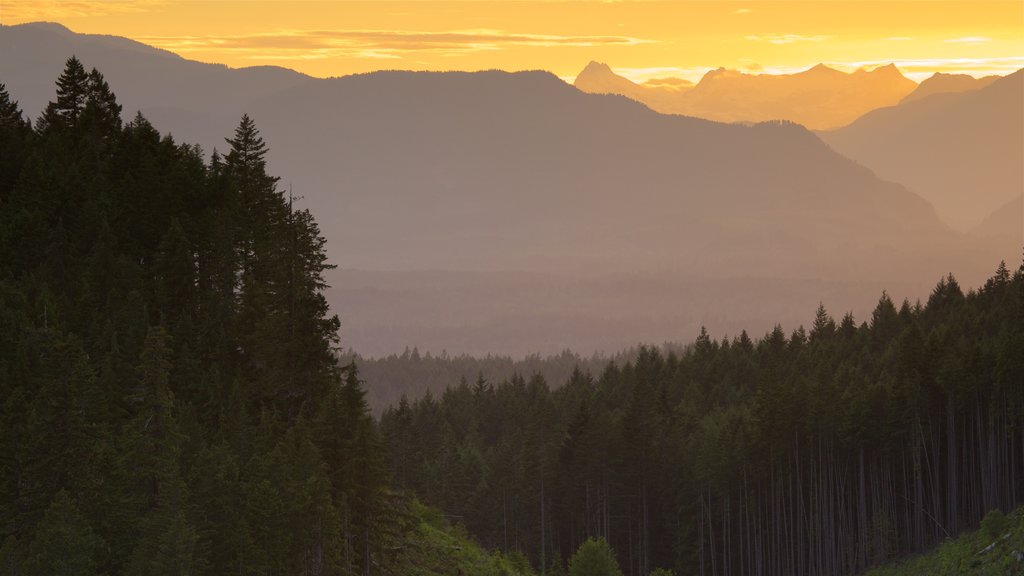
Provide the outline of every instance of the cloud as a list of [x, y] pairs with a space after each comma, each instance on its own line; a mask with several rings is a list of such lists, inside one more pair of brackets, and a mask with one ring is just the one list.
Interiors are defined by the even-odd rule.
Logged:
[[844, 70], [851, 71], [858, 68], [871, 68], [892, 63], [896, 65], [904, 75], [916, 81], [922, 80], [937, 72], [955, 73], [966, 74], [976, 77], [991, 75], [1004, 75], [1012, 73], [1024, 67], [1024, 56], [1012, 56], [1010, 57], [973, 58], [933, 58], [907, 59], [888, 61], [875, 60], [844, 62], [830, 62], [826, 64]]
[[681, 78], [694, 82], [699, 81], [702, 76], [714, 68], [708, 67], [694, 67], [690, 68], [672, 67], [658, 67], [626, 68], [616, 67], [615, 72], [620, 75], [636, 83], [641, 84], [649, 80], [669, 78]]
[[946, 39], [942, 42], [949, 43], [968, 43], [973, 44], [989, 42], [992, 40], [988, 37], [978, 36], [966, 36], [956, 38]]
[[446, 55], [494, 50], [517, 46], [544, 47], [589, 47], [645, 44], [653, 41], [623, 36], [568, 36], [516, 33], [487, 29], [476, 29], [439, 32], [366, 30], [286, 30], [268, 33], [213, 36], [146, 36], [133, 38], [139, 41], [179, 53], [210, 51], [250, 52], [253, 58], [286, 60], [338, 57], [400, 58], [413, 53], [431, 53]]
[[750, 9], [746, 8], [740, 8], [735, 10], [731, 13], [739, 15], [748, 14], [752, 12]]
[[165, 0], [8, 0], [3, 0], [0, 4], [0, 14], [5, 22], [57, 21], [69, 18], [89, 16], [93, 17], [119, 13], [140, 13], [167, 2]]
[[822, 42], [832, 37], [824, 35], [818, 35], [808, 36], [796, 34], [763, 34], [761, 35], [751, 35], [745, 36], [745, 40], [767, 42], [778, 45], [800, 42]]

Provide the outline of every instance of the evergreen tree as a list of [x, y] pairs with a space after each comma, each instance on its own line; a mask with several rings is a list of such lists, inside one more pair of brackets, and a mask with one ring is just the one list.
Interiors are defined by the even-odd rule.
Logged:
[[57, 80], [57, 97], [55, 101], [49, 103], [39, 123], [38, 129], [43, 130], [49, 129], [60, 130], [69, 129], [75, 127], [86, 105], [90, 93], [89, 77], [83, 65], [76, 56], [72, 56], [66, 61], [64, 70]]
[[602, 539], [587, 539], [578, 549], [569, 562], [568, 576], [622, 576], [621, 570], [613, 552], [606, 542]]

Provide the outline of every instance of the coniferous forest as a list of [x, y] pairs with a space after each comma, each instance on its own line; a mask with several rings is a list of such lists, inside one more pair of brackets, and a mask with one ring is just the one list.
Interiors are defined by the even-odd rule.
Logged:
[[[618, 563], [622, 574], [855, 574], [973, 529], [990, 510], [1010, 511], [1024, 500], [1024, 267], [999, 266], [982, 288], [966, 290], [949, 274], [924, 303], [896, 302], [884, 293], [870, 318], [834, 317], [820, 306], [809, 329], [715, 338], [703, 331], [682, 351], [645, 348], [607, 362], [597, 374], [578, 367], [564, 383], [518, 373], [501, 382], [452, 382], [443, 393], [397, 403], [376, 420], [370, 415], [356, 363], [337, 363], [338, 323], [323, 297], [327, 250], [312, 213], [299, 209], [266, 168], [267, 147], [252, 119], [244, 115], [220, 154], [162, 136], [141, 114], [128, 123], [104, 76], [71, 57], [59, 78], [54, 99], [32, 124], [0, 87], [0, 574], [467, 574], [588, 574], [586, 566]], [[422, 553], [428, 524], [446, 529], [459, 525], [429, 568], [410, 554]], [[491, 552], [468, 566], [455, 563], [472, 537]]]
[[161, 135], [140, 115], [123, 125], [120, 105], [101, 74], [71, 57], [57, 82], [56, 98], [32, 127], [0, 89], [0, 388], [0, 532], [4, 574], [357, 574], [377, 559], [395, 508], [386, 491], [385, 463], [354, 366], [337, 367], [332, 354], [339, 320], [327, 314], [322, 275], [328, 264], [317, 226], [309, 212], [296, 210], [265, 169], [266, 147], [251, 119], [243, 116], [224, 153], [205, 163], [201, 150]]
[[977, 525], [988, 510], [1011, 510], [1024, 496], [1024, 275], [1001, 266], [982, 288], [965, 294], [952, 276], [940, 281], [925, 305], [897, 304], [884, 294], [868, 321], [858, 324], [849, 314], [837, 321], [820, 307], [809, 332], [801, 327], [788, 335], [779, 327], [755, 341], [745, 333], [718, 342], [703, 331], [686, 353], [663, 355], [652, 349], [623, 365], [610, 364], [598, 375], [577, 371], [564, 386], [554, 389], [541, 378], [516, 377], [498, 386], [464, 385], [387, 410], [380, 421], [396, 483], [447, 511], [464, 517], [469, 529], [488, 546], [522, 549], [557, 574], [558, 564], [591, 536], [609, 541], [627, 574], [648, 574], [656, 568], [674, 568], [677, 574], [857, 574], [874, 565], [933, 545]]

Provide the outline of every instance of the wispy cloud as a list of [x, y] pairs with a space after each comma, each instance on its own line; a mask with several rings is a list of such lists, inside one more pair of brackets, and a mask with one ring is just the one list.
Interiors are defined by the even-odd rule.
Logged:
[[672, 78], [681, 78], [696, 82], [705, 74], [714, 68], [708, 67], [694, 67], [690, 68], [674, 67], [654, 67], [632, 68], [620, 68], [616, 67], [614, 72], [636, 83], [643, 83], [649, 80], [655, 79]]
[[118, 13], [145, 12], [156, 6], [166, 3], [166, 0], [3, 0], [0, 4], [0, 18], [3, 22], [54, 21], [75, 17], [92, 16], [101, 16]]
[[1004, 75], [1012, 73], [1024, 67], [1024, 56], [1013, 56], [1009, 57], [973, 58], [939, 58], [901, 59], [890, 61], [872, 60], [840, 62], [828, 62], [827, 64], [836, 68], [849, 71], [862, 67], [871, 68], [892, 63], [896, 65], [904, 75], [916, 81], [922, 80], [930, 76], [935, 72], [957, 73], [966, 74], [977, 77], [992, 75]]
[[746, 14], [752, 13], [751, 9], [745, 8], [740, 8], [733, 11], [733, 14], [741, 15]]
[[946, 39], [942, 42], [949, 43], [965, 43], [974, 44], [990, 42], [991, 38], [980, 36], [965, 36], [956, 38]]
[[240, 35], [202, 36], [155, 36], [135, 37], [139, 41], [176, 52], [224, 51], [251, 53], [253, 58], [286, 60], [293, 59], [317, 59], [333, 57], [401, 58], [408, 54], [428, 52], [443, 55], [496, 50], [514, 46], [549, 47], [592, 47], [614, 45], [633, 45], [653, 42], [649, 40], [624, 36], [571, 36], [515, 33], [489, 29], [475, 29], [440, 32], [366, 30], [286, 30], [269, 33]]
[[745, 40], [766, 42], [778, 45], [789, 44], [799, 42], [822, 42], [832, 37], [824, 35], [814, 35], [810, 36], [795, 34], [762, 34], [760, 35], [751, 35], [745, 36]]

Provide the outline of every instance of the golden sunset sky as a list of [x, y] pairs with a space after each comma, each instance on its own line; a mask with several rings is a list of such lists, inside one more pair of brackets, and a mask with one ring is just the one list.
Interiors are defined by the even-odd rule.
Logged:
[[355, 2], [250, 0], [246, 1], [161, 0], [53, 1], [0, 0], [0, 23], [9, 25], [42, 20], [58, 22], [77, 32], [124, 36], [178, 53], [186, 58], [238, 67], [273, 64], [321, 77], [389, 69], [425, 70], [544, 69], [570, 80], [591, 60], [600, 60], [634, 81], [673, 75], [696, 80], [706, 71], [720, 66], [752, 72], [782, 73], [803, 70], [821, 61], [845, 70], [894, 62], [908, 76], [918, 81], [936, 71], [968, 73], [974, 75], [1005, 74], [1024, 66], [1024, 1], [984, 2], [791, 1], [701, 2], [613, 1], [369, 1]]

